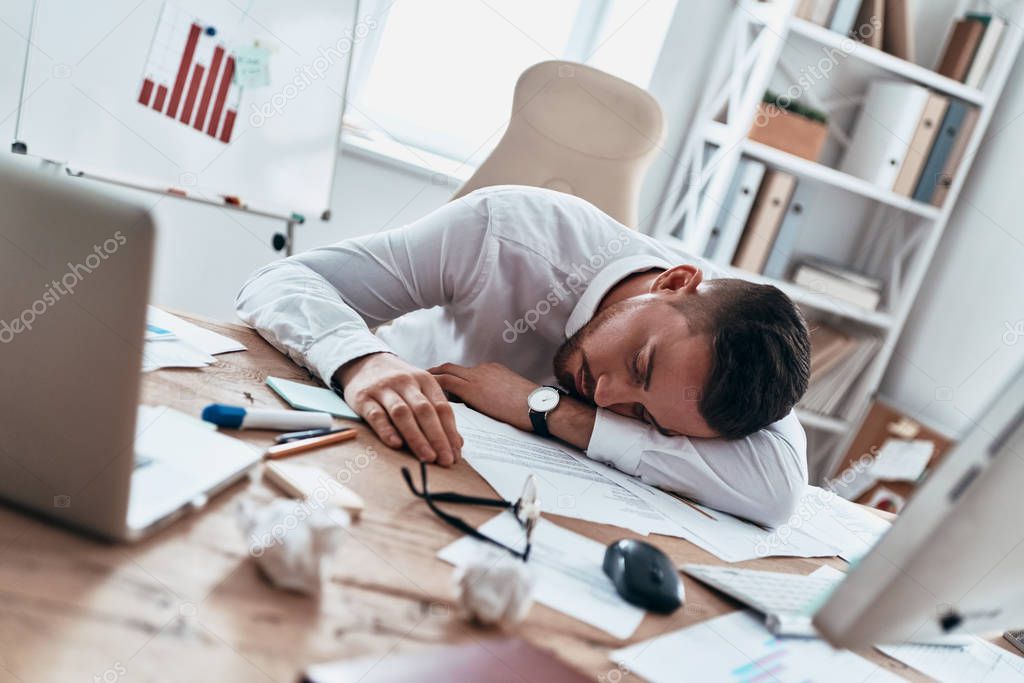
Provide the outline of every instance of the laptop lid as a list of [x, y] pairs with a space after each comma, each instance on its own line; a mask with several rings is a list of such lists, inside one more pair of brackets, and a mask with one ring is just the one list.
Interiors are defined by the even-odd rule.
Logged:
[[153, 223], [147, 208], [126, 201], [91, 183], [41, 171], [37, 160], [14, 156], [0, 159], [0, 293], [0, 411], [5, 427], [0, 444], [0, 498], [49, 517], [109, 537], [123, 538], [134, 457], [133, 440], [153, 241]]

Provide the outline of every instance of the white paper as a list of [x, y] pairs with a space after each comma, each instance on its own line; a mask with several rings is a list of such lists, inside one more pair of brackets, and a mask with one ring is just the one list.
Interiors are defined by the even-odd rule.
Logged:
[[934, 443], [925, 439], [914, 440], [887, 439], [876, 457], [870, 469], [871, 476], [877, 479], [892, 481], [903, 481], [916, 482], [924, 472], [934, 452]]
[[829, 487], [837, 493], [849, 501], [853, 501], [859, 498], [879, 481], [871, 475], [870, 468], [857, 472], [851, 477], [847, 476], [846, 472], [829, 481]]
[[807, 532], [801, 524], [790, 523], [776, 529], [766, 529], [723, 512], [681, 499], [614, 470], [609, 476], [663, 514], [676, 525], [678, 531], [672, 534], [688, 540], [728, 562], [736, 562], [771, 556], [828, 557], [840, 554], [844, 549], [827, 536], [815, 536]]
[[683, 500], [588, 458], [578, 450], [526, 433], [482, 415], [462, 405], [454, 404], [460, 434], [464, 436], [463, 456], [504, 499], [513, 501], [519, 497], [526, 477], [532, 472], [537, 475], [541, 505], [544, 512], [627, 528], [642, 534], [654, 533], [684, 538], [729, 563], [770, 556], [827, 557], [850, 550], [837, 544], [828, 535], [812, 535], [799, 524], [792, 524], [776, 530], [768, 530], [725, 513]]
[[[535, 600], [606, 632], [619, 639], [629, 638], [643, 620], [646, 611], [628, 603], [620, 597], [602, 569], [605, 546], [541, 518], [534, 530], [529, 563], [536, 576], [534, 595]], [[483, 533], [516, 549], [525, 547], [525, 534], [511, 513], [505, 512], [491, 519], [478, 529]], [[457, 566], [465, 564], [477, 553], [483, 542], [466, 536], [442, 549], [438, 558]]]
[[759, 617], [750, 612], [738, 611], [702, 622], [696, 625], [612, 652], [610, 657], [625, 669], [655, 683], [685, 680], [702, 681], [796, 683], [819, 681], [834, 683], [886, 683], [904, 680], [879, 666], [849, 651], [834, 649], [822, 640], [807, 638], [782, 639], [774, 637], [765, 627]]
[[889, 522], [861, 506], [847, 500], [838, 494], [815, 487], [809, 487], [796, 513], [802, 521], [803, 530], [816, 538], [829, 540], [840, 548], [839, 556], [851, 564], [860, 560], [881, 538], [892, 527]]
[[980, 638], [972, 637], [969, 645], [964, 648], [954, 648], [935, 645], [904, 644], [875, 646], [878, 650], [943, 683], [1019, 683], [1024, 680], [1024, 658], [1000, 648]]
[[538, 495], [543, 512], [626, 528], [645, 535], [656, 529], [660, 532], [672, 531], [674, 527], [665, 517], [633, 493], [610, 480], [606, 475], [584, 463], [585, 456], [571, 452], [555, 443], [526, 433], [477, 413], [463, 405], [453, 404], [460, 434], [464, 437], [463, 457], [504, 500], [518, 500], [529, 473], [537, 475]]
[[144, 341], [142, 356], [142, 372], [148, 372], [162, 368], [176, 367], [191, 368], [205, 367], [215, 362], [214, 357], [178, 339], [162, 339]]
[[245, 346], [235, 340], [198, 326], [153, 306], [149, 306], [147, 310], [147, 322], [170, 331], [180, 340], [200, 351], [210, 355], [246, 350]]

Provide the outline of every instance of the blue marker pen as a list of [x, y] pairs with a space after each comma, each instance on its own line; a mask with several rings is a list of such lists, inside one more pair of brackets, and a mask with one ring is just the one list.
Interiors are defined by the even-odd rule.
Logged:
[[321, 412], [282, 410], [252, 409], [222, 404], [212, 404], [203, 409], [202, 419], [222, 427], [236, 429], [265, 429], [286, 431], [308, 429], [330, 429], [333, 419], [330, 414]]

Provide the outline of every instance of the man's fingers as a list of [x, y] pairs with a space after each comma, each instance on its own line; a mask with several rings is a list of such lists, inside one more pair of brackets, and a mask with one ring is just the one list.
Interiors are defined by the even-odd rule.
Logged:
[[451, 375], [461, 377], [462, 375], [461, 371], [467, 370], [469, 368], [453, 363], [445, 363], [428, 369], [428, 372], [435, 376], [440, 375]]
[[434, 462], [438, 460], [438, 453], [433, 447], [421, 428], [413, 409], [406, 400], [406, 399], [391, 389], [380, 392], [378, 400], [387, 412], [391, 420], [402, 436], [409, 447], [418, 458], [426, 462]]
[[436, 380], [432, 378], [423, 380], [421, 385], [424, 394], [433, 405], [442, 426], [453, 449], [456, 463], [461, 456], [461, 449], [464, 442], [457, 429], [454, 411], [443, 390]]
[[393, 448], [400, 448], [403, 442], [400, 436], [384, 408], [375, 400], [369, 399], [361, 407], [360, 413], [377, 435], [384, 443]]
[[410, 407], [421, 430], [426, 437], [437, 456], [436, 461], [439, 465], [448, 466], [454, 463], [456, 455], [454, 445], [450, 443], [446, 431], [442, 425], [436, 408], [418, 385], [403, 392], [402, 396]]

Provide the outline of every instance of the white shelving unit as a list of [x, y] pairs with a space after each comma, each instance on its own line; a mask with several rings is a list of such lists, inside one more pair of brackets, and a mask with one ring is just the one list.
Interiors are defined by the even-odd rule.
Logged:
[[[797, 409], [810, 437], [810, 474], [816, 482], [830, 476], [864, 418], [887, 366], [1024, 39], [1024, 0], [992, 2], [962, 0], [949, 18], [949, 24], [968, 10], [988, 11], [1008, 19], [996, 59], [981, 88], [972, 88], [927, 69], [794, 16], [797, 0], [738, 0], [682, 152], [656, 216], [654, 235], [693, 254], [702, 255], [741, 157], [752, 158], [814, 186], [815, 192], [804, 219], [799, 250], [841, 261], [858, 270], [881, 277], [887, 284], [879, 310], [866, 310], [819, 291], [735, 269], [728, 264], [715, 264], [731, 275], [775, 285], [797, 302], [809, 317], [831, 321], [847, 329], [874, 334], [884, 341], [879, 351], [852, 388], [839, 415], [821, 415]], [[979, 108], [979, 117], [964, 157], [941, 208], [923, 203], [835, 169], [849, 140], [848, 132], [869, 81], [884, 78], [916, 83]], [[820, 162], [813, 162], [748, 139], [758, 105], [767, 89], [785, 93], [796, 84], [799, 88], [798, 100], [829, 112], [829, 138]], [[826, 76], [808, 77], [824, 58], [832, 64]]]

